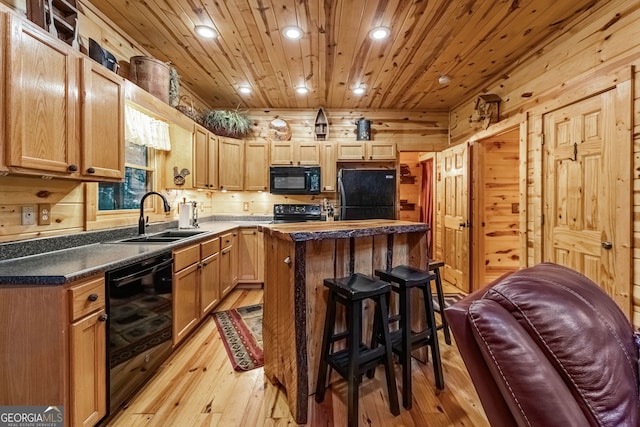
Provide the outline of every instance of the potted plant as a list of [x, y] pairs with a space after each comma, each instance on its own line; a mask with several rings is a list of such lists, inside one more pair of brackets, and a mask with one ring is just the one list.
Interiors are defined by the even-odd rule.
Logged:
[[201, 118], [202, 125], [215, 134], [225, 136], [236, 138], [241, 138], [248, 135], [250, 132], [252, 127], [252, 123], [246, 113], [235, 110], [214, 109], [203, 112]]

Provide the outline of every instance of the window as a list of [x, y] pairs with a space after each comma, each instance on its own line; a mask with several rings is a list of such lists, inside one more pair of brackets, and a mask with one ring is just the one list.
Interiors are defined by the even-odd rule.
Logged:
[[98, 187], [98, 211], [133, 210], [139, 209], [139, 202], [143, 195], [149, 191], [153, 190], [154, 175], [155, 169], [155, 150], [139, 145], [137, 145], [127, 142], [125, 146], [125, 179], [123, 183], [100, 183]]

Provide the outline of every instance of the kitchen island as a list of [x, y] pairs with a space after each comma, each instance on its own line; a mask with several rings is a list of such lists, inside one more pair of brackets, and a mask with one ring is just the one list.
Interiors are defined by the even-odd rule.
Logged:
[[[302, 424], [307, 422], [309, 395], [315, 391], [325, 312], [328, 293], [322, 282], [324, 278], [343, 277], [355, 272], [372, 275], [375, 269], [385, 268], [401, 264], [422, 268], [426, 266], [426, 237], [427, 225], [423, 223], [388, 220], [364, 220], [362, 221], [314, 222], [260, 225], [259, 229], [264, 233], [265, 266], [263, 340], [265, 362], [264, 370], [267, 377], [273, 384], [280, 384], [286, 389], [290, 410], [296, 421]], [[370, 321], [365, 323], [365, 338], [370, 332]], [[370, 314], [372, 309], [365, 302], [364, 312]]]

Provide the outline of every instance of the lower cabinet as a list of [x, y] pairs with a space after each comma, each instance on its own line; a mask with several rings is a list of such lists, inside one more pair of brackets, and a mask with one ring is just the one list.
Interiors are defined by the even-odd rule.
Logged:
[[174, 346], [178, 344], [195, 328], [202, 318], [211, 311], [220, 300], [220, 273], [219, 257], [220, 247], [220, 239], [216, 237], [184, 248], [174, 250], [173, 303], [173, 336]]
[[263, 248], [262, 233], [258, 232], [257, 228], [241, 228], [238, 234], [239, 238], [238, 247], [239, 252], [238, 261], [238, 283], [264, 283], [264, 253]]
[[221, 248], [220, 271], [220, 280], [221, 298], [223, 298], [236, 286], [238, 279], [238, 257], [237, 230], [221, 235]]
[[107, 315], [105, 309], [105, 281], [103, 275], [99, 277], [70, 287], [68, 291], [70, 298], [70, 305], [72, 316], [72, 322], [70, 326], [70, 344], [69, 348], [70, 362], [70, 386], [71, 426], [94, 426], [106, 413], [106, 338], [107, 330], [106, 325]]
[[16, 286], [0, 288], [0, 346], [0, 366], [5, 367], [0, 374], [0, 406], [40, 406], [45, 405], [64, 406], [64, 426], [93, 426], [106, 415], [106, 336], [105, 288], [104, 273], [63, 286]]

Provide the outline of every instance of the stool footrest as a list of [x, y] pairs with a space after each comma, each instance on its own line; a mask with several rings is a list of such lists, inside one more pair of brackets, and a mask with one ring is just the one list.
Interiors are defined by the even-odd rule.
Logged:
[[[385, 356], [385, 350], [382, 346], [372, 349], [361, 342], [360, 348], [360, 352], [358, 360], [358, 375], [363, 374], [370, 369], [375, 368]], [[348, 378], [349, 358], [349, 353], [347, 349], [343, 349], [331, 354], [327, 357], [327, 361], [339, 374], [345, 378]]]

